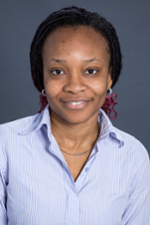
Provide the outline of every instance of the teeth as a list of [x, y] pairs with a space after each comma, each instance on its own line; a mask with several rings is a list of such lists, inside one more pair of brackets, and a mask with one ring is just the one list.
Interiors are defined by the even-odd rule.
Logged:
[[70, 104], [74, 105], [78, 105], [84, 102], [82, 101], [78, 102], [69, 102]]

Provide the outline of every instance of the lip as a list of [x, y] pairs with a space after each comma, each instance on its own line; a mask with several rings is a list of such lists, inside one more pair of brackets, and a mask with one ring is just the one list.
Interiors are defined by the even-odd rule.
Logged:
[[86, 102], [91, 101], [86, 99], [80, 98], [76, 99], [70, 99], [62, 100], [60, 101], [65, 103], [68, 102], [75, 102], [86, 101], [88, 101]]
[[[89, 105], [90, 101], [91, 100], [79, 99], [68, 99], [64, 101], [61, 101], [66, 109], [84, 109], [85, 108]], [[77, 105], [73, 105], [69, 102], [83, 102]]]

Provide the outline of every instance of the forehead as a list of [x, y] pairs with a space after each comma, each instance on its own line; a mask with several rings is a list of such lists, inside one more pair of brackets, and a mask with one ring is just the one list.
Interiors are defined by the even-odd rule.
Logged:
[[43, 51], [44, 53], [49, 46], [51, 49], [62, 49], [65, 47], [72, 47], [77, 48], [77, 47], [81, 48], [81, 46], [86, 46], [90, 48], [93, 48], [93, 50], [96, 49], [94, 48], [101, 49], [109, 53], [109, 49], [107, 41], [102, 35], [101, 33], [97, 31], [93, 28], [86, 26], [76, 26], [72, 27], [68, 26], [69, 27], [61, 27], [57, 29], [51, 33], [49, 35], [46, 39], [43, 47]]

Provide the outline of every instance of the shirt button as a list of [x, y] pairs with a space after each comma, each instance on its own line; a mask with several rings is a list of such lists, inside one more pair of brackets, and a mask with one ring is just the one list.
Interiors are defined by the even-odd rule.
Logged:
[[85, 169], [86, 173], [89, 169], [87, 166]]

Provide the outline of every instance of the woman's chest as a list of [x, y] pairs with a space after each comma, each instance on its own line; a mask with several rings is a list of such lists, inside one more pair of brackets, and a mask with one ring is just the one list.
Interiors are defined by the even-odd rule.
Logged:
[[[75, 189], [71, 189], [68, 185], [63, 186], [59, 186], [59, 182], [55, 185], [49, 185], [49, 190], [44, 184], [40, 183], [35, 183], [32, 188], [31, 185], [27, 184], [23, 186], [20, 184], [13, 184], [13, 188], [9, 186], [7, 190], [8, 191], [7, 208], [7, 215], [11, 225], [21, 225], [19, 224], [27, 225], [25, 224], [31, 225], [52, 224], [81, 225], [85, 224], [88, 225], [111, 225], [117, 225], [121, 224], [122, 216], [125, 210], [127, 204], [128, 198], [127, 193], [123, 193], [121, 194], [109, 189], [104, 190], [102, 187], [95, 186], [91, 189], [82, 187], [82, 191], [76, 192]], [[32, 181], [28, 180], [29, 184]]]
[[101, 171], [95, 171], [95, 175], [91, 169], [85, 173], [83, 170], [76, 182], [72, 182], [69, 172], [62, 165], [60, 168], [59, 162], [52, 162], [51, 160], [50, 164], [44, 163], [46, 164], [39, 168], [33, 162], [32, 168], [23, 166], [16, 174], [16, 169], [11, 176], [7, 189], [7, 215], [11, 225], [18, 225], [22, 224], [35, 225], [47, 224], [84, 225], [82, 224], [91, 225], [117, 225], [121, 224], [121, 219], [126, 207], [128, 199], [129, 190], [127, 185], [120, 184], [121, 178], [113, 178], [113, 173]]
[[7, 186], [7, 207], [8, 225], [27, 225], [55, 224], [76, 225], [105, 225], [119, 225], [128, 202], [128, 197], [130, 189], [130, 171], [124, 165], [124, 160], [121, 160], [117, 157], [94, 157], [87, 161], [76, 182], [73, 181], [72, 176], [69, 170], [59, 158], [49, 152], [42, 149], [35, 154], [31, 154], [31, 152], [21, 147], [19, 153], [17, 160], [14, 160], [14, 153], [9, 158], [9, 182]]

